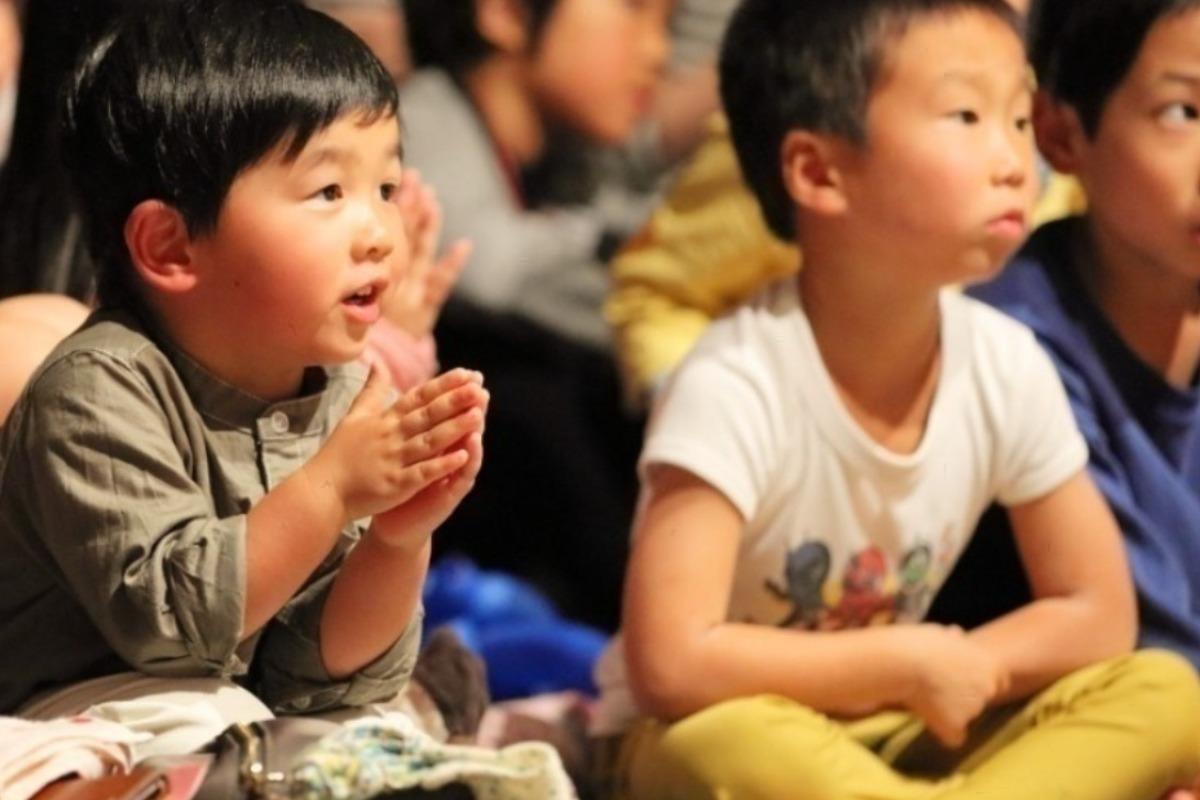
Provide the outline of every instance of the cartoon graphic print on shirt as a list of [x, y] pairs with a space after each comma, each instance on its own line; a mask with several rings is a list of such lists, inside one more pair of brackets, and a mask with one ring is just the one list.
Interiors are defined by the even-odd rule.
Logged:
[[894, 567], [882, 549], [873, 544], [848, 558], [840, 580], [830, 579], [831, 557], [828, 547], [822, 542], [808, 541], [787, 552], [783, 572], [785, 586], [770, 579], [765, 581], [765, 588], [775, 598], [791, 604], [790, 613], [776, 624], [782, 627], [796, 627], [811, 630], [836, 630], [897, 622], [915, 622], [922, 618], [932, 600], [935, 575], [932, 549], [927, 543], [918, 543], [906, 552]]
[[824, 543], [810, 541], [787, 553], [785, 572], [786, 586], [781, 587], [769, 578], [766, 582], [766, 588], [778, 598], [792, 603], [793, 609], [787, 618], [779, 624], [784, 627], [798, 625], [808, 628], [816, 626], [821, 618], [821, 612], [824, 607], [823, 588], [830, 569], [830, 555], [828, 547]]
[[842, 579], [842, 596], [840, 601], [830, 612], [827, 629], [835, 629], [863, 627], [872, 624], [890, 622], [894, 606], [894, 596], [889, 596], [885, 591], [885, 581], [888, 576], [887, 559], [882, 550], [873, 545], [851, 556]]
[[896, 602], [896, 619], [903, 621], [916, 621], [922, 617], [932, 601], [933, 589], [930, 583], [932, 560], [932, 552], [927, 544], [919, 544], [906, 553], [901, 562], [899, 572], [901, 582]]

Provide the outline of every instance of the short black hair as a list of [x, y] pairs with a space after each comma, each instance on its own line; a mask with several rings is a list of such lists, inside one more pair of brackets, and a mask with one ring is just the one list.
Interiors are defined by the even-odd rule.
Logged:
[[293, 0], [160, 0], [151, 7], [123, 16], [85, 52], [69, 84], [64, 109], [64, 153], [78, 192], [92, 253], [98, 269], [98, 297], [103, 305], [136, 303], [122, 228], [133, 207], [146, 199], [160, 199], [180, 211], [191, 236], [212, 232], [232, 183], [239, 174], [282, 146], [285, 158], [296, 158], [311, 137], [347, 113], [361, 113], [365, 122], [398, 115], [397, 89], [385, 69], [360, 39], [334, 20]]
[[1130, 70], [1151, 27], [1161, 18], [1200, 7], [1200, 0], [1035, 0], [1030, 14], [1030, 55], [1041, 89], [1075, 109], [1087, 134], [1094, 137], [1108, 99]]
[[[461, 77], [492, 52], [492, 47], [480, 34], [476, 21], [477, 0], [402, 0], [412, 62], [417, 68], [428, 67], [440, 68], [457, 78]], [[522, 0], [531, 39], [536, 47], [540, 32], [560, 0]]]
[[912, 20], [929, 15], [975, 10], [996, 16], [1020, 35], [1020, 16], [1003, 0], [745, 0], [734, 13], [722, 46], [719, 66], [721, 95], [744, 179], [756, 195], [768, 224], [774, 233], [787, 241], [795, 237], [794, 205], [784, 185], [780, 161], [781, 145], [789, 130], [804, 129], [840, 136], [856, 143], [864, 143], [867, 104], [886, 57], [886, 45], [901, 35]]

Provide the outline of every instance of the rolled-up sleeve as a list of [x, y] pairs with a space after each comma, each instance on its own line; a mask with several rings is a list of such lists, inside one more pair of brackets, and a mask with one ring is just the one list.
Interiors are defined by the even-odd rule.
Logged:
[[37, 399], [25, 406], [20, 442], [29, 481], [26, 508], [58, 579], [76, 598], [114, 651], [133, 668], [156, 675], [236, 674], [246, 671], [237, 651], [245, 603], [245, 515], [217, 518], [212, 501], [193, 475], [205, 465], [190, 462], [198, 455], [189, 448], [188, 419], [168, 411], [179, 398], [163, 397], [181, 389], [167, 383], [153, 384], [137, 366], [95, 350], [74, 353], [45, 369], [31, 389]]
[[290, 601], [264, 630], [255, 655], [256, 693], [276, 713], [313, 713], [383, 701], [397, 694], [412, 674], [420, 644], [423, 611], [419, 608], [403, 633], [387, 651], [355, 673], [340, 679], [333, 679], [324, 668], [320, 652], [320, 628], [322, 612], [336, 573], [335, 568], [307, 586]]

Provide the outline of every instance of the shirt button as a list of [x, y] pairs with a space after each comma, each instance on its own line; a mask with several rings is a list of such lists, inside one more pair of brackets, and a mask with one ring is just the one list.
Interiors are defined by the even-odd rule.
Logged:
[[290, 424], [287, 414], [281, 411], [275, 411], [270, 418], [270, 423], [273, 430], [277, 433], [285, 433], [289, 430]]

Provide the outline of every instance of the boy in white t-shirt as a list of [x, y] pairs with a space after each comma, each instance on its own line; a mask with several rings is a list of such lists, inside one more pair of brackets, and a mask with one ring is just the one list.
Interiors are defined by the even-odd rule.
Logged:
[[[1031, 87], [1016, 16], [1001, 0], [748, 0], [735, 15], [721, 58], [722, 92], [742, 169], [776, 234], [797, 240], [805, 253], [805, 269], [713, 327], [659, 398], [641, 460], [643, 494], [626, 585], [623, 634], [598, 668], [604, 696], [596, 732], [620, 741], [615, 773], [618, 795], [639, 798], [1052, 798], [1147, 800], [1190, 782], [1200, 764], [1200, 689], [1190, 665], [1164, 652], [1131, 654], [1136, 617], [1129, 576], [1115, 522], [1084, 470], [1088, 456], [1053, 368], [1026, 329], [947, 287], [990, 277], [1023, 239], [1036, 185], [1030, 124]], [[920, 622], [985, 507], [993, 500], [1007, 506], [1036, 598], [1027, 606], [972, 632]]]

